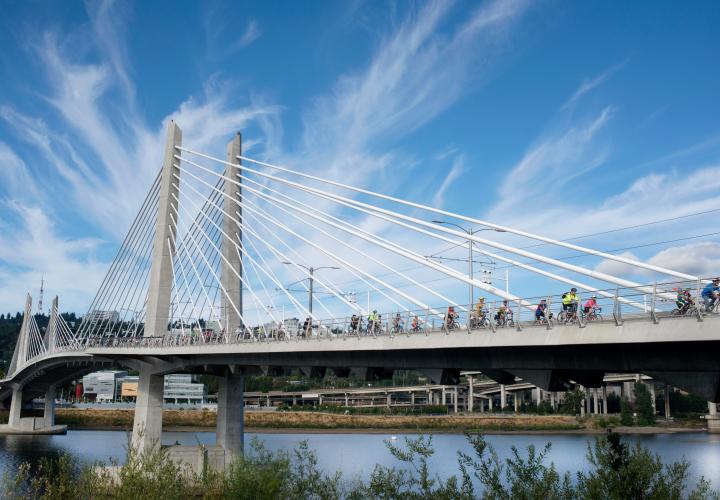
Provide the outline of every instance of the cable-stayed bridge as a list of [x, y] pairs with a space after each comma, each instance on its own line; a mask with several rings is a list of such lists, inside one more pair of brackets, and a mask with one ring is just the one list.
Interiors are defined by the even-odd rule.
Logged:
[[[360, 373], [369, 380], [397, 369], [421, 369], [439, 384], [457, 380], [460, 370], [480, 370], [501, 383], [519, 377], [546, 390], [562, 390], [575, 384], [598, 388], [605, 373], [642, 372], [715, 402], [720, 401], [720, 323], [716, 305], [700, 300], [706, 279], [362, 188], [244, 156], [239, 133], [229, 144], [224, 160], [183, 146], [179, 126], [170, 122], [162, 166], [79, 327], [71, 330], [58, 313], [57, 299], [52, 303], [50, 324], [44, 333], [37, 328], [28, 295], [22, 329], [0, 396], [11, 402], [9, 430], [52, 431], [54, 387], [100, 366], [122, 365], [140, 371], [133, 439], [142, 447], [158, 441], [162, 427], [163, 375], [175, 372], [208, 373], [219, 376], [218, 446], [233, 455], [242, 451], [242, 400], [244, 375], [298, 367], [308, 372]], [[546, 284], [548, 290], [577, 288], [574, 299], [554, 293], [527, 298], [476, 276], [475, 257], [515, 267]], [[651, 284], [571, 263], [552, 254], [554, 249], [572, 250], [576, 255], [618, 263], [631, 275], [653, 276]], [[21, 418], [22, 402], [38, 395], [46, 395], [45, 420]], [[427, 255], [447, 247], [467, 254], [467, 272]], [[686, 290], [695, 302], [685, 310], [676, 310], [677, 290]], [[368, 292], [367, 303], [346, 287], [348, 279]], [[585, 301], [592, 298], [597, 304], [584, 310]]]

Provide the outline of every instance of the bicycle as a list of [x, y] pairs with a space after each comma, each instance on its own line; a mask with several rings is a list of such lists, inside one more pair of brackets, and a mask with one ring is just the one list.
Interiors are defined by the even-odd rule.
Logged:
[[554, 326], [554, 322], [552, 317], [552, 313], [550, 313], [550, 317], [548, 318], [547, 319], [545, 314], [541, 314], [540, 316], [536, 315], [535, 324], [538, 325], [544, 325], [549, 326], [552, 328]]
[[511, 314], [509, 311], [504, 314], [496, 314], [495, 318], [496, 322], [496, 326], [502, 328], [508, 327], [512, 327], [515, 325], [512, 313]]
[[491, 324], [489, 319], [486, 314], [482, 314], [479, 318], [477, 315], [473, 314], [471, 317], [470, 326], [471, 329], [484, 328], [490, 328]]
[[601, 312], [603, 308], [599, 307], [595, 307], [586, 312], [583, 309], [582, 317], [586, 322], [597, 321], [602, 321], [603, 319]]
[[576, 305], [567, 308], [563, 308], [559, 313], [557, 317], [559, 323], [567, 324], [576, 322], [578, 320], [577, 313], [577, 309]]

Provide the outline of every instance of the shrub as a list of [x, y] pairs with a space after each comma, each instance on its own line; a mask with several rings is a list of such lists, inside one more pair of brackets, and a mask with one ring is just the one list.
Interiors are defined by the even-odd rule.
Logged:
[[634, 419], [632, 411], [629, 403], [626, 398], [621, 398], [620, 406], [621, 414], [620, 421], [623, 426], [634, 426]]

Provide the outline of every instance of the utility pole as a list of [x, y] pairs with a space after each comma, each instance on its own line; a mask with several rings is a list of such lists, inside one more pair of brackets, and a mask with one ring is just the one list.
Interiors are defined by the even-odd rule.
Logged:
[[302, 267], [307, 270], [309, 276], [308, 297], [308, 310], [311, 316], [313, 312], [314, 282], [314, 272], [323, 269], [340, 269], [339, 267], [333, 266], [325, 266], [314, 268], [316, 267], [308, 266], [303, 264], [299, 264], [287, 261], [284, 261], [283, 264], [288, 265], [296, 265]]
[[314, 276], [314, 269], [313, 267], [309, 267], [309, 290], [308, 305], [308, 309], [311, 315], [312, 315], [313, 311], [313, 298]]
[[[431, 223], [451, 225], [456, 227], [468, 234], [468, 277], [471, 281], [474, 279], [473, 262], [473, 242], [472, 237], [476, 232], [486, 231], [505, 232], [504, 230], [491, 228], [483, 228], [475, 230], [472, 228], [465, 228], [454, 223], [446, 221], [434, 220]], [[471, 310], [474, 302], [474, 287], [471, 282], [469, 285], [469, 295], [468, 310]]]

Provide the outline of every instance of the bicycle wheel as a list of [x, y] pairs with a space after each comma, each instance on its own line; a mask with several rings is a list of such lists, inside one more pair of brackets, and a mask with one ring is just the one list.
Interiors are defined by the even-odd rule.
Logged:
[[509, 327], [514, 327], [515, 325], [514, 320], [511, 318], [505, 322], [505, 325]]

